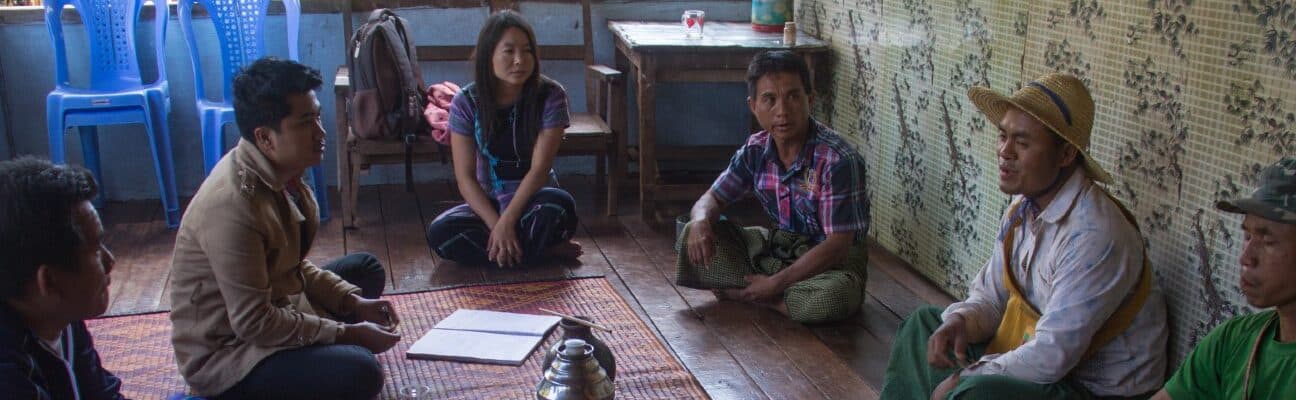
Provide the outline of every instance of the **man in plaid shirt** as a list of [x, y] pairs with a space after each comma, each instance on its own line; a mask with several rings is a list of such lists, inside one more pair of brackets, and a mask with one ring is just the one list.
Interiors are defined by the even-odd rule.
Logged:
[[[799, 322], [823, 322], [844, 319], [859, 309], [865, 288], [867, 256], [862, 242], [870, 221], [868, 193], [864, 183], [865, 161], [838, 133], [810, 118], [810, 104], [813, 98], [808, 66], [800, 57], [789, 51], [772, 51], [757, 55], [750, 64], [746, 76], [749, 90], [748, 105], [764, 130], [750, 136], [709, 190], [695, 203], [679, 243], [679, 285], [713, 290], [718, 297], [770, 306]], [[718, 218], [723, 209], [749, 193], [754, 194], [778, 229], [771, 233], [761, 228], [740, 228]]]

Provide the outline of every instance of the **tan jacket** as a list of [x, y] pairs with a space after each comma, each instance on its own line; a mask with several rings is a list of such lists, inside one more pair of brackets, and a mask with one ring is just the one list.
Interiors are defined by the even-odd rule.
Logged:
[[180, 372], [197, 395], [218, 395], [240, 381], [258, 362], [277, 351], [315, 344], [332, 344], [342, 328], [340, 323], [324, 317], [340, 309], [359, 289], [304, 259], [320, 223], [313, 193], [298, 177], [294, 183], [302, 188], [299, 207], [288, 199], [284, 189], [288, 182], [277, 182], [270, 163], [252, 143], [240, 139], [237, 147], [224, 156], [201, 186], [183, 216], [176, 241], [171, 271], [172, 339]]

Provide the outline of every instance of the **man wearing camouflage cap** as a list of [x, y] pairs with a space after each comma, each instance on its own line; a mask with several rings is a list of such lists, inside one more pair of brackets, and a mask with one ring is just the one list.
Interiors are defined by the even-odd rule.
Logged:
[[1264, 169], [1260, 177], [1260, 186], [1251, 197], [1219, 202], [1216, 207], [1226, 212], [1242, 214], [1243, 245], [1240, 257], [1240, 288], [1248, 303], [1255, 307], [1273, 309], [1234, 318], [1217, 327], [1201, 340], [1178, 371], [1154, 399], [1162, 400], [1219, 399], [1296, 399], [1296, 157], [1289, 156]]
[[1013, 197], [989, 259], [969, 285], [969, 297], [944, 309], [924, 307], [910, 314], [897, 332], [882, 391], [883, 399], [1035, 399], [1146, 398], [1159, 388], [1165, 369], [1166, 310], [1145, 255], [1143, 239], [1131, 214], [1097, 183], [1109, 183], [1111, 178], [1088, 152], [1094, 117], [1094, 104], [1087, 88], [1074, 75], [1048, 74], [1028, 83], [1009, 97], [978, 86], [968, 92], [970, 100], [998, 129], [997, 155], [999, 190]]

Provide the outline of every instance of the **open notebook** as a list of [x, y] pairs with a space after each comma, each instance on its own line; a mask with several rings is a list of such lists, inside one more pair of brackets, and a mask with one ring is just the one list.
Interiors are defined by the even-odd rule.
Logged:
[[560, 317], [465, 309], [459, 309], [441, 321], [407, 350], [406, 357], [412, 359], [433, 359], [498, 364], [521, 365], [559, 321]]

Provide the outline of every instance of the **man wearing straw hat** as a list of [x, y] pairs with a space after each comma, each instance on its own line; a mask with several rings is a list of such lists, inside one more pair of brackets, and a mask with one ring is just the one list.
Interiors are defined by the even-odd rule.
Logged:
[[1219, 202], [1216, 207], [1226, 212], [1242, 214], [1243, 245], [1239, 259], [1241, 267], [1239, 274], [1240, 289], [1252, 307], [1275, 309], [1234, 318], [1213, 329], [1197, 346], [1155, 399], [1159, 400], [1226, 399], [1296, 399], [1296, 157], [1288, 156], [1264, 169], [1260, 174], [1259, 187], [1251, 197]]
[[1165, 370], [1166, 309], [1145, 256], [1143, 239], [1131, 214], [1095, 182], [1110, 183], [1111, 178], [1088, 153], [1095, 106], [1085, 85], [1072, 75], [1049, 74], [1029, 83], [1008, 98], [981, 86], [969, 90], [970, 99], [999, 129], [997, 153], [1000, 190], [1014, 197], [1005, 215], [991, 257], [970, 284], [968, 298], [943, 310], [930, 306], [911, 313], [898, 330], [881, 397], [888, 399], [956, 399], [1008, 398], [1037, 399], [1145, 398], [1159, 387]]

